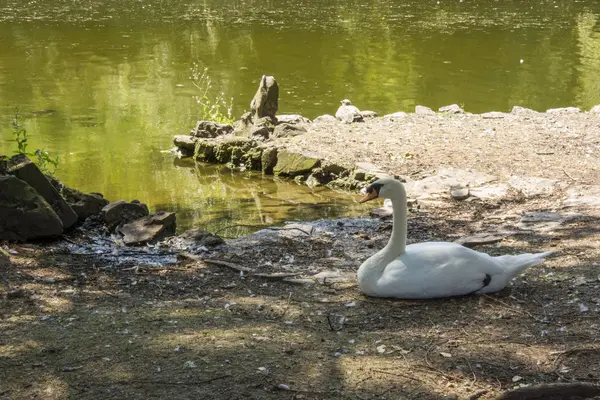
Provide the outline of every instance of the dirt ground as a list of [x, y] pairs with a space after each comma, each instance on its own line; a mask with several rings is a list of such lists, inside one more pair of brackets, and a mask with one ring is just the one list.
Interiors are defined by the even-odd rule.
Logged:
[[540, 113], [526, 109], [518, 109], [513, 113], [495, 113], [491, 116], [466, 114], [424, 116], [413, 114], [394, 119], [376, 118], [363, 123], [345, 124], [318, 123], [308, 125], [308, 134], [277, 140], [292, 150], [300, 151], [350, 167], [357, 162], [372, 162], [388, 173], [412, 177], [426, 176], [441, 166], [466, 169], [471, 168], [507, 179], [510, 175], [529, 176], [563, 180], [576, 180], [582, 183], [600, 184], [600, 113], [585, 112], [579, 113], [560, 112], [554, 113]]
[[[553, 250], [556, 254], [516, 279], [499, 294], [426, 301], [406, 301], [369, 298], [359, 293], [352, 277], [363, 260], [385, 245], [391, 230], [391, 221], [375, 219], [343, 220], [258, 233], [248, 238], [234, 240], [206, 257], [222, 261], [217, 264], [181, 256], [176, 266], [160, 267], [145, 265], [115, 266], [92, 257], [65, 253], [51, 243], [9, 244], [12, 264], [2, 269], [0, 288], [0, 398], [13, 399], [417, 399], [491, 399], [508, 390], [534, 384], [587, 382], [595, 384], [600, 380], [600, 272], [600, 209], [579, 209], [570, 220], [552, 229], [516, 233], [495, 244], [477, 246], [477, 250], [495, 255]], [[515, 174], [553, 178], [587, 184], [599, 183], [600, 115], [566, 114], [498, 119], [456, 116], [416, 117], [400, 122], [378, 120], [349, 126], [325, 127], [293, 139], [289, 145], [323, 153], [343, 139], [355, 144], [327, 153], [328, 158], [342, 162], [369, 161], [400, 175], [417, 175], [440, 166], [472, 168], [504, 177]], [[413, 206], [409, 215], [409, 242], [456, 239], [472, 233], [514, 229], [525, 211], [562, 211], [563, 192], [549, 197], [529, 199], [517, 196], [499, 201], [451, 201]]]

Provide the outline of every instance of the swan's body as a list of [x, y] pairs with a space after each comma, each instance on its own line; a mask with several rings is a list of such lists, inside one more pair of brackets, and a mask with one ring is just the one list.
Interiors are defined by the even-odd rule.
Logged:
[[359, 289], [367, 295], [377, 297], [390, 297], [412, 299], [421, 299], [457, 296], [475, 293], [488, 293], [501, 290], [518, 274], [529, 267], [541, 263], [551, 252], [493, 257], [487, 254], [473, 250], [455, 243], [443, 242], [428, 242], [406, 245], [407, 227], [406, 191], [401, 183], [391, 179], [380, 179], [367, 188], [367, 195], [361, 202], [367, 201], [377, 197], [391, 198], [394, 210], [392, 234], [388, 243], [383, 249], [368, 259], [360, 267], [357, 274]]

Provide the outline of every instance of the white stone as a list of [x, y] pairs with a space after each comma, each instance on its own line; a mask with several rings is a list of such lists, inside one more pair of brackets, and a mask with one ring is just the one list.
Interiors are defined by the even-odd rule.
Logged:
[[549, 109], [545, 112], [550, 113], [580, 113], [581, 111], [579, 108], [575, 107], [565, 107], [563, 108], [559, 108]]
[[415, 108], [415, 114], [420, 115], [436, 115], [436, 114], [431, 108], [419, 105], [418, 104]]
[[511, 187], [523, 193], [523, 195], [527, 198], [538, 196], [547, 196], [552, 194], [555, 190], [556, 185], [558, 181], [545, 178], [522, 176], [512, 176], [508, 182]]

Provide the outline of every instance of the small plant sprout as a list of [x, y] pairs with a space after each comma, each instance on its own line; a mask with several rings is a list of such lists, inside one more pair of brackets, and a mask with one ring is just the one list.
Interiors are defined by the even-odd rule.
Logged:
[[208, 73], [208, 68], [201, 69], [197, 63], [193, 63], [190, 79], [192, 83], [199, 91], [198, 95], [193, 96], [197, 104], [199, 104], [201, 113], [199, 119], [214, 121], [225, 124], [233, 124], [234, 120], [232, 115], [233, 101], [231, 97], [228, 102], [223, 91], [214, 97], [211, 95], [212, 83], [211, 79]]

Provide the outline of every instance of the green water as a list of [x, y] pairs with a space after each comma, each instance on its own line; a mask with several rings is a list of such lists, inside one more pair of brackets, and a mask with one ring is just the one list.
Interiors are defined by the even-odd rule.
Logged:
[[470, 112], [509, 111], [515, 104], [539, 110], [571, 105], [587, 109], [600, 102], [600, 2], [596, 0], [551, 1], [481, 0], [445, 1], [407, 0], [403, 1], [303, 0], [263, 1], [201, 0], [1, 0], [0, 5], [0, 152], [14, 151], [10, 121], [15, 105], [25, 114], [31, 149], [41, 147], [60, 157], [61, 165], [56, 175], [68, 185], [87, 191], [101, 191], [111, 200], [141, 199], [153, 209], [164, 208], [178, 211], [180, 227], [207, 225], [214, 230], [233, 224], [271, 224], [285, 220], [354, 215], [364, 212], [351, 197], [324, 190], [314, 191], [297, 185], [214, 167], [183, 167], [164, 151], [172, 147], [172, 135], [188, 132], [197, 119], [198, 107], [192, 96], [199, 94], [188, 78], [194, 61], [208, 68], [215, 90], [233, 98], [234, 116], [239, 116], [248, 107], [262, 73], [274, 75], [280, 84], [280, 113], [300, 113], [310, 118], [326, 113], [333, 114], [342, 98], [350, 98], [357, 107], [384, 113], [413, 110], [417, 103], [435, 108], [457, 102]]

